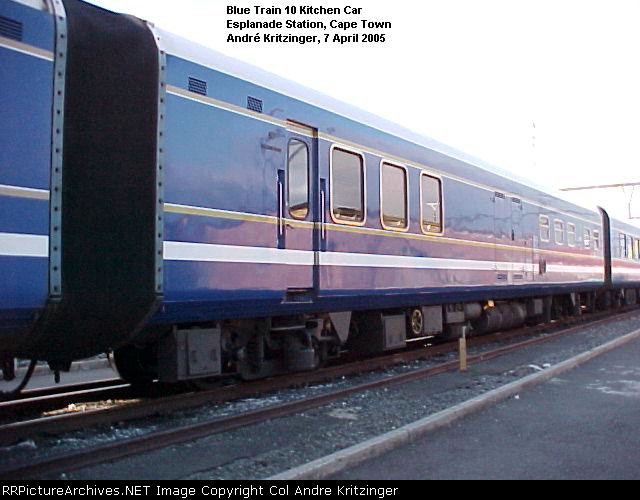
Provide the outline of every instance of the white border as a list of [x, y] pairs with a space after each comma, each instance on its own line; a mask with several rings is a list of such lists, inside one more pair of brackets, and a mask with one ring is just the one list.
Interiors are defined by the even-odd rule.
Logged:
[[0, 233], [0, 256], [21, 257], [47, 258], [49, 255], [49, 240], [48, 236], [40, 235], [5, 233]]

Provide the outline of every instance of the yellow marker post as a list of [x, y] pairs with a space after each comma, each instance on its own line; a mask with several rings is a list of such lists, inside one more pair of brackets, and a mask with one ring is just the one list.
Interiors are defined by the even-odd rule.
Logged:
[[459, 340], [459, 351], [460, 367], [460, 371], [463, 372], [467, 371], [467, 352], [466, 333], [466, 329], [467, 328], [463, 327], [461, 336]]

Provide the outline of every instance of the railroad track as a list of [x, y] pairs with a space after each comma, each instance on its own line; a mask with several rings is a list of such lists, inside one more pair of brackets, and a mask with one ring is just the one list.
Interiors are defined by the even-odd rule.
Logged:
[[33, 389], [26, 389], [5, 404], [10, 404], [18, 401], [36, 398], [53, 396], [66, 393], [108, 388], [119, 385], [125, 384], [125, 382], [118, 378], [107, 379], [73, 384], [58, 385], [50, 387]]
[[49, 411], [86, 400], [95, 399], [97, 395], [101, 398], [108, 398], [121, 394], [123, 390], [130, 388], [129, 384], [118, 378], [109, 379], [77, 384], [51, 387], [24, 391], [11, 400], [7, 401], [0, 401], [0, 411], [2, 421], [22, 415]]
[[[361, 392], [405, 383], [457, 369], [459, 365], [457, 359], [433, 366], [414, 370], [314, 396], [182, 427], [148, 434], [138, 437], [70, 452], [20, 465], [0, 469], [0, 478], [28, 478], [67, 472], [197, 439], [214, 434], [309, 410]], [[143, 418], [156, 414], [212, 403], [228, 401], [289, 387], [308, 384], [359, 372], [365, 372], [451, 352], [456, 348], [448, 344], [434, 347], [427, 352], [409, 351], [334, 367], [320, 372], [305, 373], [262, 381], [249, 385], [243, 384], [206, 392], [186, 394], [143, 402], [125, 407], [79, 415], [46, 419], [44, 427], [39, 421], [22, 422], [0, 427], [0, 435], [7, 437], [12, 432], [25, 436], [48, 429], [57, 432], [77, 429], [81, 421], [82, 427], [127, 419]], [[541, 344], [569, 335], [585, 328], [622, 319], [638, 312], [636, 307], [624, 313], [591, 315], [589, 321], [583, 320], [574, 325], [545, 335], [506, 345], [469, 356], [467, 362], [471, 365], [531, 346]], [[528, 328], [471, 339], [470, 346], [479, 346], [490, 343], [511, 340], [524, 335], [541, 334], [553, 327], [557, 330], [564, 327], [561, 323]]]
[[[39, 389], [22, 394], [20, 399], [15, 399], [10, 401], [0, 402], [0, 424], [5, 424], [39, 416], [44, 421], [47, 415], [56, 414], [62, 414], [66, 411], [71, 412], [70, 408], [76, 408], [76, 411], [82, 411], [88, 407], [98, 405], [102, 402], [113, 401], [124, 401], [154, 398], [159, 398], [168, 394], [176, 394], [184, 391], [180, 386], [172, 387], [162, 386], [155, 384], [145, 388], [135, 388], [119, 378], [82, 384], [54, 388], [55, 390], [43, 390]], [[0, 430], [0, 444], [8, 444], [2, 434]], [[0, 425], [0, 429], [4, 426]]]

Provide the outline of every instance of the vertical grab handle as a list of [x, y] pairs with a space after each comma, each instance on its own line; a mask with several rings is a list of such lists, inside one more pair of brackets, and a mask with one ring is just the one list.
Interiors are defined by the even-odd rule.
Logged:
[[320, 194], [321, 202], [320, 212], [321, 232], [321, 236], [322, 240], [326, 240], [326, 197], [325, 192], [323, 189]]
[[284, 188], [282, 183], [279, 178], [278, 183], [278, 233], [281, 238], [284, 233], [284, 215], [283, 211], [284, 199]]

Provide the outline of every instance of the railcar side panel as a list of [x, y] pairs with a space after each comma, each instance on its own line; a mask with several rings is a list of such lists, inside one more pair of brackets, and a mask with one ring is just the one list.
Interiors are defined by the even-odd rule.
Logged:
[[0, 160], [0, 334], [23, 334], [34, 320], [34, 315], [45, 306], [48, 295], [49, 188], [50, 180], [53, 77], [53, 59], [55, 28], [51, 14], [45, 8], [44, 4], [3, 1], [0, 6], [3, 28], [0, 35]]
[[640, 287], [640, 229], [633, 226], [612, 220], [611, 225], [611, 233], [610, 237], [612, 258], [611, 259], [612, 283], [614, 287], [629, 288]]
[[[273, 314], [328, 308], [339, 298], [349, 299], [341, 305], [346, 308], [363, 308], [390, 291], [395, 297], [388, 304], [405, 305], [442, 300], [444, 288], [450, 302], [505, 294], [504, 287], [521, 297], [573, 284], [591, 290], [603, 281], [602, 256], [580, 246], [543, 242], [538, 238], [540, 214], [599, 227], [595, 213], [570, 207], [580, 218], [569, 216], [564, 202], [532, 202], [523, 196], [531, 193], [530, 189], [403, 140], [258, 85], [170, 54], [168, 58], [167, 158], [165, 244], [166, 306], [161, 317], [179, 317], [185, 301], [194, 301], [214, 312], [212, 319], [230, 316], [227, 306], [241, 296], [251, 301], [236, 314], [246, 317], [272, 307]], [[323, 241], [317, 250], [309, 244], [313, 225], [288, 219], [286, 223], [292, 227], [286, 249], [278, 247], [278, 172], [286, 168], [287, 118], [318, 127], [321, 136], [318, 152], [318, 181], [331, 185], [330, 159], [332, 148], [341, 147], [362, 155], [365, 167], [366, 215], [362, 225], [345, 225], [331, 220], [331, 188], [326, 189]], [[382, 160], [407, 166], [410, 227], [403, 233], [384, 229], [380, 219], [380, 167]], [[444, 234], [423, 234], [420, 223], [420, 174], [422, 170], [442, 178], [444, 207]], [[319, 266], [319, 291], [314, 304], [286, 304], [287, 289], [307, 288], [314, 263]], [[248, 108], [249, 98], [263, 102], [262, 114]], [[492, 188], [479, 173], [491, 178]], [[563, 211], [551, 210], [553, 203]], [[194, 78], [200, 85], [192, 88]]]

